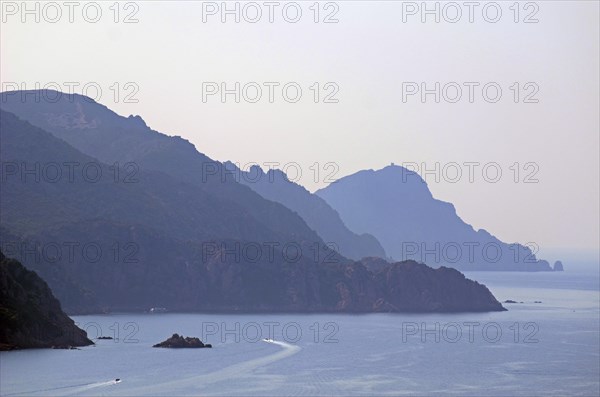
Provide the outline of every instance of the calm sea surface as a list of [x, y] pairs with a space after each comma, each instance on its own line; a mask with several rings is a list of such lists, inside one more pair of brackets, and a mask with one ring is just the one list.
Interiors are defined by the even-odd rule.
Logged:
[[[403, 314], [339, 315], [281, 315], [125, 314], [74, 316], [74, 320], [93, 338], [99, 335], [118, 337], [114, 340], [98, 340], [95, 346], [74, 350], [31, 350], [0, 353], [0, 394], [4, 396], [81, 395], [85, 396], [190, 395], [426, 395], [444, 394], [488, 396], [523, 395], [575, 395], [596, 396], [600, 394], [600, 309], [599, 276], [597, 272], [567, 273], [510, 273], [480, 272], [466, 273], [468, 277], [486, 284], [500, 301], [509, 299], [524, 303], [505, 304], [509, 311], [500, 313], [407, 315]], [[176, 332], [188, 336], [196, 336], [213, 345], [213, 349], [158, 349], [150, 347]]]

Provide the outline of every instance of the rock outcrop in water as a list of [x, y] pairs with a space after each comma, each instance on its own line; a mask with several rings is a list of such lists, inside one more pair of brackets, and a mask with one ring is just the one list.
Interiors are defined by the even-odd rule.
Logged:
[[564, 269], [563, 265], [561, 261], [557, 261], [554, 263], [553, 270], [556, 271], [564, 271]]
[[153, 345], [153, 347], [158, 348], [210, 348], [213, 346], [210, 344], [204, 344], [199, 338], [195, 337], [184, 337], [179, 335], [176, 333], [171, 336], [171, 337], [164, 341], [157, 344]]
[[47, 284], [34, 272], [26, 269], [17, 261], [7, 258], [0, 251], [0, 350], [7, 350], [27, 348], [68, 348], [76, 346], [86, 346], [94, 343], [87, 338], [86, 332], [78, 328], [73, 321], [62, 310], [59, 302], [52, 294]]

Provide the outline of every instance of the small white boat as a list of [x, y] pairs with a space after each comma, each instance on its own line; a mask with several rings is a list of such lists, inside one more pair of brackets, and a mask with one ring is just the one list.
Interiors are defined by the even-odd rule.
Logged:
[[275, 341], [274, 340], [270, 338], [264, 338], [263, 341], [271, 343]]

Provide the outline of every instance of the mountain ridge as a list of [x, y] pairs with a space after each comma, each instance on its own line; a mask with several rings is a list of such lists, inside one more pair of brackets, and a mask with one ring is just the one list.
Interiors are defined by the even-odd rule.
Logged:
[[463, 270], [474, 270], [547, 271], [553, 270], [546, 260], [538, 260], [530, 248], [516, 243], [506, 244], [484, 229], [476, 230], [459, 217], [453, 204], [434, 198], [425, 181], [415, 172], [400, 166], [391, 165], [378, 170], [365, 170], [343, 177], [315, 193], [324, 199], [338, 212], [349, 229], [357, 233], [371, 233], [381, 242], [388, 254], [396, 260], [413, 259], [431, 264], [450, 266]]
[[[157, 307], [165, 307], [176, 311], [256, 312], [357, 312], [422, 310], [427, 311], [491, 311], [504, 310], [487, 288], [465, 279], [460, 273], [446, 270], [431, 273], [426, 265], [392, 264], [374, 272], [330, 250], [327, 255], [312, 257], [311, 243], [323, 241], [303, 221], [294, 223], [289, 231], [280, 234], [253, 222], [254, 216], [245, 216], [243, 207], [231, 214], [225, 205], [231, 202], [219, 196], [227, 193], [252, 191], [247, 187], [219, 191], [211, 202], [213, 184], [201, 187], [198, 180], [185, 180], [155, 170], [142, 168], [135, 183], [115, 183], [110, 172], [93, 184], [80, 175], [72, 181], [24, 181], [12, 175], [1, 183], [2, 227], [25, 241], [39, 241], [42, 247], [67, 242], [93, 242], [109, 254], [93, 262], [79, 251], [73, 260], [57, 260], [58, 268], [83, 291], [90, 291], [96, 305], [107, 310], [134, 311]], [[0, 114], [1, 154], [3, 161], [9, 160], [32, 170], [32, 164], [67, 161], [96, 161], [98, 169], [110, 171], [107, 165], [79, 151], [63, 140], [3, 110]], [[270, 241], [283, 243], [294, 242], [305, 253], [294, 259], [280, 246], [274, 249], [273, 256], [261, 256], [255, 259], [245, 253], [237, 256], [240, 245], [246, 249], [253, 243]], [[407, 296], [386, 281], [401, 268], [422, 270], [400, 272], [410, 285], [413, 278], [419, 278], [425, 294]], [[253, 192], [250, 198], [277, 217], [281, 211], [294, 219], [302, 219], [280, 204], [272, 204]], [[126, 251], [116, 260], [112, 255], [115, 241], [123, 246], [134, 243], [134, 261], [125, 261]], [[440, 293], [434, 291], [446, 278], [451, 284]], [[468, 297], [460, 294], [465, 288], [473, 292]], [[287, 224], [284, 218], [274, 229]], [[43, 265], [25, 261], [26, 266]]]
[[327, 204], [325, 200], [311, 193], [304, 187], [289, 180], [283, 171], [276, 169], [271, 169], [265, 173], [258, 165], [252, 166], [248, 171], [243, 171], [235, 164], [229, 161], [224, 163], [225, 173], [233, 173], [234, 178], [241, 183], [249, 187], [265, 198], [282, 204], [299, 214], [306, 222], [326, 243], [330, 243], [343, 255], [351, 259], [358, 260], [364, 257], [376, 256], [386, 258], [385, 251], [374, 237], [368, 234], [357, 235], [349, 230], [343, 222], [337, 212]]

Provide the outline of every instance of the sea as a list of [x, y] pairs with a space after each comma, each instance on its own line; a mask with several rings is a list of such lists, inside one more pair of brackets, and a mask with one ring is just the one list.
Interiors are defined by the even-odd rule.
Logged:
[[[474, 396], [600, 396], [600, 276], [598, 265], [572, 271], [530, 273], [508, 272], [468, 272], [465, 276], [485, 284], [500, 301], [511, 300], [518, 303], [506, 303], [507, 312], [440, 314], [243, 314], [121, 313], [72, 317], [97, 344], [77, 350], [35, 349], [0, 353], [0, 396], [313, 396], [463, 395]], [[197, 337], [213, 346], [209, 349], [168, 349], [151, 347], [174, 334]], [[112, 340], [97, 340], [97, 336], [111, 336]]]

